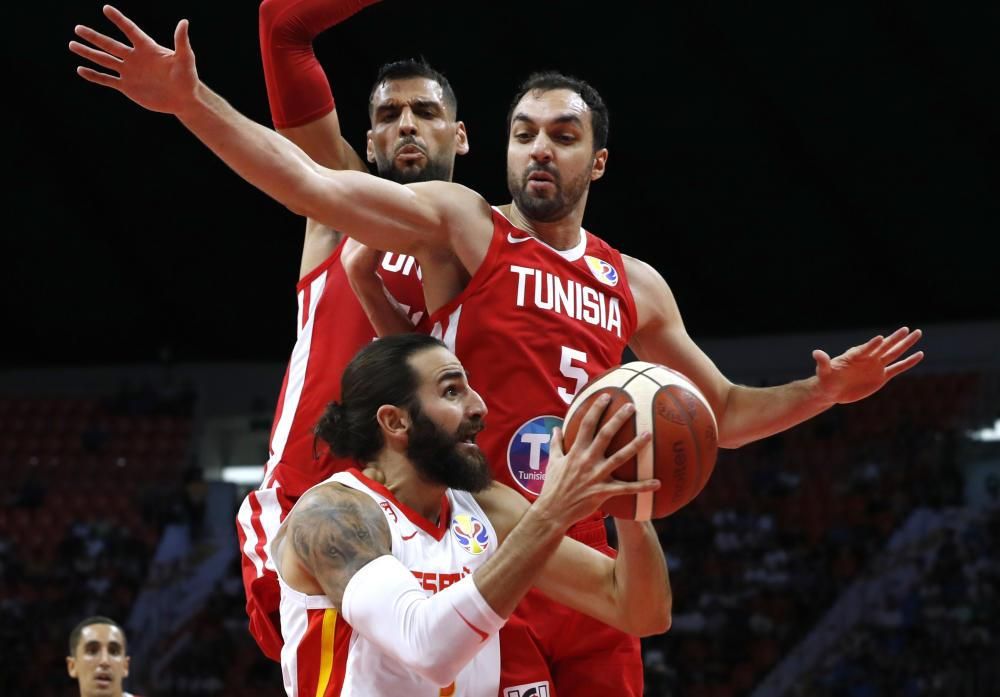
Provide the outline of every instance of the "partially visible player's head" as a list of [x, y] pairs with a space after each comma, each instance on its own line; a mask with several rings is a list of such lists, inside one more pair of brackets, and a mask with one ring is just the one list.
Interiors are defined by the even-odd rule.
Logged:
[[522, 85], [512, 102], [508, 115], [507, 181], [510, 193], [517, 207], [529, 218], [543, 222], [559, 220], [575, 209], [585, 205], [590, 183], [603, 176], [608, 154], [606, 147], [609, 125], [608, 110], [599, 93], [590, 85], [582, 80], [555, 72], [544, 72], [531, 75]]
[[457, 119], [457, 98], [447, 78], [422, 60], [404, 60], [386, 64], [381, 68], [370, 93], [369, 108], [371, 128], [368, 133], [367, 150], [368, 161], [375, 163], [380, 176], [402, 183], [438, 180], [451, 181], [456, 154], [465, 154], [469, 147], [464, 124]]
[[342, 401], [329, 404], [316, 429], [317, 436], [328, 443], [336, 456], [353, 458], [362, 463], [375, 462], [386, 447], [404, 453], [425, 482], [471, 491], [479, 491], [490, 483], [490, 471], [484, 455], [475, 442], [476, 435], [483, 427], [486, 408], [482, 398], [469, 386], [463, 366], [441, 341], [426, 335], [413, 333], [384, 337], [363, 347], [347, 366], [342, 377]]
[[95, 616], [81, 621], [69, 635], [69, 653], [66, 659], [69, 677], [78, 680], [81, 697], [120, 697], [123, 693], [123, 679], [128, 676], [129, 668], [125, 632], [119, 624], [107, 617]]

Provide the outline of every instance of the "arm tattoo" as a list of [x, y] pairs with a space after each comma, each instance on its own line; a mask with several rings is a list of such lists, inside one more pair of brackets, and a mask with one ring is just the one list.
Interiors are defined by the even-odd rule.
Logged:
[[357, 571], [375, 558], [391, 552], [391, 537], [384, 515], [372, 499], [363, 494], [339, 485], [317, 488], [303, 498], [292, 514], [289, 533], [295, 551], [304, 566], [312, 574], [336, 607], [340, 607], [346, 585]]

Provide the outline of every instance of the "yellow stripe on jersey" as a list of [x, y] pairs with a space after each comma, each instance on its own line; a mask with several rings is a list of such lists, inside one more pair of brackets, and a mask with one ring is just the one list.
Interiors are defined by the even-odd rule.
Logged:
[[337, 616], [337, 609], [329, 608], [324, 611], [321, 638], [320, 670], [317, 688], [316, 697], [323, 697], [329, 684], [333, 666], [334, 656], [334, 641]]

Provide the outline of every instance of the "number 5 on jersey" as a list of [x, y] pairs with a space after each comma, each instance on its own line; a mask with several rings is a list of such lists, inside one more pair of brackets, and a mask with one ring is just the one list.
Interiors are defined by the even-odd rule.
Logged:
[[587, 364], [587, 354], [585, 353], [562, 345], [560, 365], [560, 371], [563, 376], [575, 381], [575, 385], [570, 393], [564, 386], [559, 386], [557, 391], [560, 397], [567, 405], [571, 404], [576, 394], [585, 386], [589, 379], [587, 372], [576, 364]]

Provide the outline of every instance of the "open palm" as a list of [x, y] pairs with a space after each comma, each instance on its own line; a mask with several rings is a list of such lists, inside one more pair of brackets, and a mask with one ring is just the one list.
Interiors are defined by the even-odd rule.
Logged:
[[922, 334], [919, 329], [911, 332], [906, 327], [902, 327], [888, 337], [877, 336], [862, 345], [853, 347], [833, 359], [821, 350], [814, 351], [813, 356], [817, 364], [817, 375], [822, 393], [830, 402], [844, 404], [860, 400], [876, 392], [891, 379], [914, 366], [922, 360], [923, 352], [918, 351], [901, 360], [896, 361], [919, 340]]
[[198, 80], [194, 55], [189, 42], [187, 20], [180, 20], [174, 34], [175, 51], [159, 45], [133, 22], [112, 6], [106, 4], [103, 9], [105, 16], [121, 31], [131, 44], [127, 45], [85, 26], [79, 25], [74, 29], [76, 34], [97, 48], [73, 41], [68, 45], [72, 52], [118, 75], [112, 75], [82, 66], [77, 68], [78, 74], [86, 80], [119, 91], [144, 108], [161, 113], [178, 113], [193, 96]]

